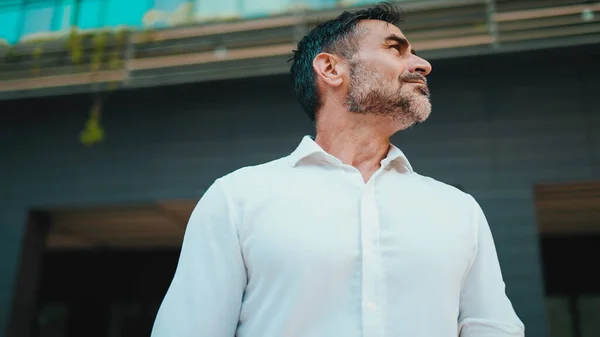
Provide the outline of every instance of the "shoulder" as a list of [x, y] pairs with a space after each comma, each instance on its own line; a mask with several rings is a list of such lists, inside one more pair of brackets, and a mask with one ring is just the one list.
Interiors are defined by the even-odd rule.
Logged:
[[428, 195], [427, 201], [433, 206], [432, 211], [444, 216], [446, 218], [450, 218], [461, 219], [457, 223], [468, 227], [474, 240], [477, 238], [480, 225], [485, 221], [485, 216], [482, 209], [476, 199], [470, 194], [463, 191], [456, 187], [427, 176], [413, 173], [419, 183]]
[[413, 172], [412, 174], [414, 178], [426, 193], [430, 195], [431, 197], [451, 205], [463, 207], [469, 210], [480, 207], [472, 195], [463, 191], [455, 186], [449, 184], [438, 180], [431, 177], [419, 174], [420, 173]]
[[242, 167], [219, 178], [218, 180], [227, 192], [238, 195], [246, 192], [255, 193], [261, 189], [263, 190], [284, 180], [288, 172], [292, 168], [289, 164], [289, 158], [286, 156], [267, 162], [261, 164]]

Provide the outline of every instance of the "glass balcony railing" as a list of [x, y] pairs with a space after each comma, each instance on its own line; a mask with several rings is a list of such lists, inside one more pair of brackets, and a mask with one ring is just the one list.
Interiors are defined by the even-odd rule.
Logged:
[[106, 28], [116, 29], [122, 27], [129, 29], [136, 29], [169, 27], [195, 23], [258, 18], [288, 13], [298, 9], [317, 10], [365, 5], [379, 1], [358, 0], [189, 0], [21, 0], [0, 0], [0, 44], [14, 44], [20, 41], [37, 40], [59, 36], [67, 33], [72, 26], [84, 31]]

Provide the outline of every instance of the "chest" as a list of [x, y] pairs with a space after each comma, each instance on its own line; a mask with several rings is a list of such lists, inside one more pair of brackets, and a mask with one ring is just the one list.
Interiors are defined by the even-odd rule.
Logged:
[[361, 260], [365, 249], [370, 249], [377, 254], [388, 276], [394, 278], [418, 270], [424, 277], [460, 279], [472, 258], [474, 244], [472, 228], [468, 211], [442, 196], [415, 190], [408, 191], [391, 191], [385, 187], [376, 186], [369, 190], [360, 185], [332, 184], [325, 187], [316, 184], [308, 189], [311, 193], [278, 192], [267, 196], [260, 202], [244, 210], [244, 222], [240, 237], [244, 256], [250, 277], [279, 277], [284, 274], [299, 277], [308, 273], [327, 275], [338, 273], [351, 275], [361, 268]]

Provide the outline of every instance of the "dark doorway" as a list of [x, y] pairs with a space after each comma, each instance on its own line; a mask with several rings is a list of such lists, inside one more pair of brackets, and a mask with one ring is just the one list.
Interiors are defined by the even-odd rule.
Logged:
[[74, 251], [62, 252], [50, 251], [44, 254], [40, 290], [38, 319], [35, 337], [148, 337], [158, 308], [174, 274], [179, 252], [178, 250], [162, 250], [160, 251]]
[[139, 205], [122, 205], [106, 207], [70, 208], [36, 211], [32, 215], [23, 247], [19, 277], [9, 337], [149, 337], [157, 311], [174, 275], [187, 222], [195, 201], [177, 201], [173, 202], [156, 202]]
[[598, 270], [600, 255], [600, 182], [583, 182], [578, 183], [549, 184], [536, 186], [535, 194], [540, 236], [540, 240], [548, 315], [550, 337], [600, 337], [600, 274]]
[[600, 235], [592, 235], [588, 236], [544, 237], [540, 240], [543, 254], [543, 266], [550, 327], [550, 337], [600, 337], [600, 274], [598, 270], [600, 254]]

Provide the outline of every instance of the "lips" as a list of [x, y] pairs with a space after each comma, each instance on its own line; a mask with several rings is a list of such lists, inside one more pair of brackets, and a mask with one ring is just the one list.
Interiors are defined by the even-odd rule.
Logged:
[[411, 74], [406, 74], [399, 79], [405, 84], [407, 83], [418, 84], [419, 86], [415, 88], [417, 90], [422, 94], [427, 97], [430, 97], [430, 92], [428, 87], [427, 80], [425, 77], [420, 74], [416, 73], [409, 73]]
[[426, 77], [419, 73], [408, 73], [400, 77], [400, 80], [404, 82], [411, 83], [417, 83], [427, 85], [427, 81]]
[[419, 91], [422, 94], [428, 97], [430, 96], [430, 92], [427, 84], [425, 83], [427, 82], [419, 81], [406, 81], [405, 83], [417, 84], [420, 85], [415, 88], [415, 89]]

